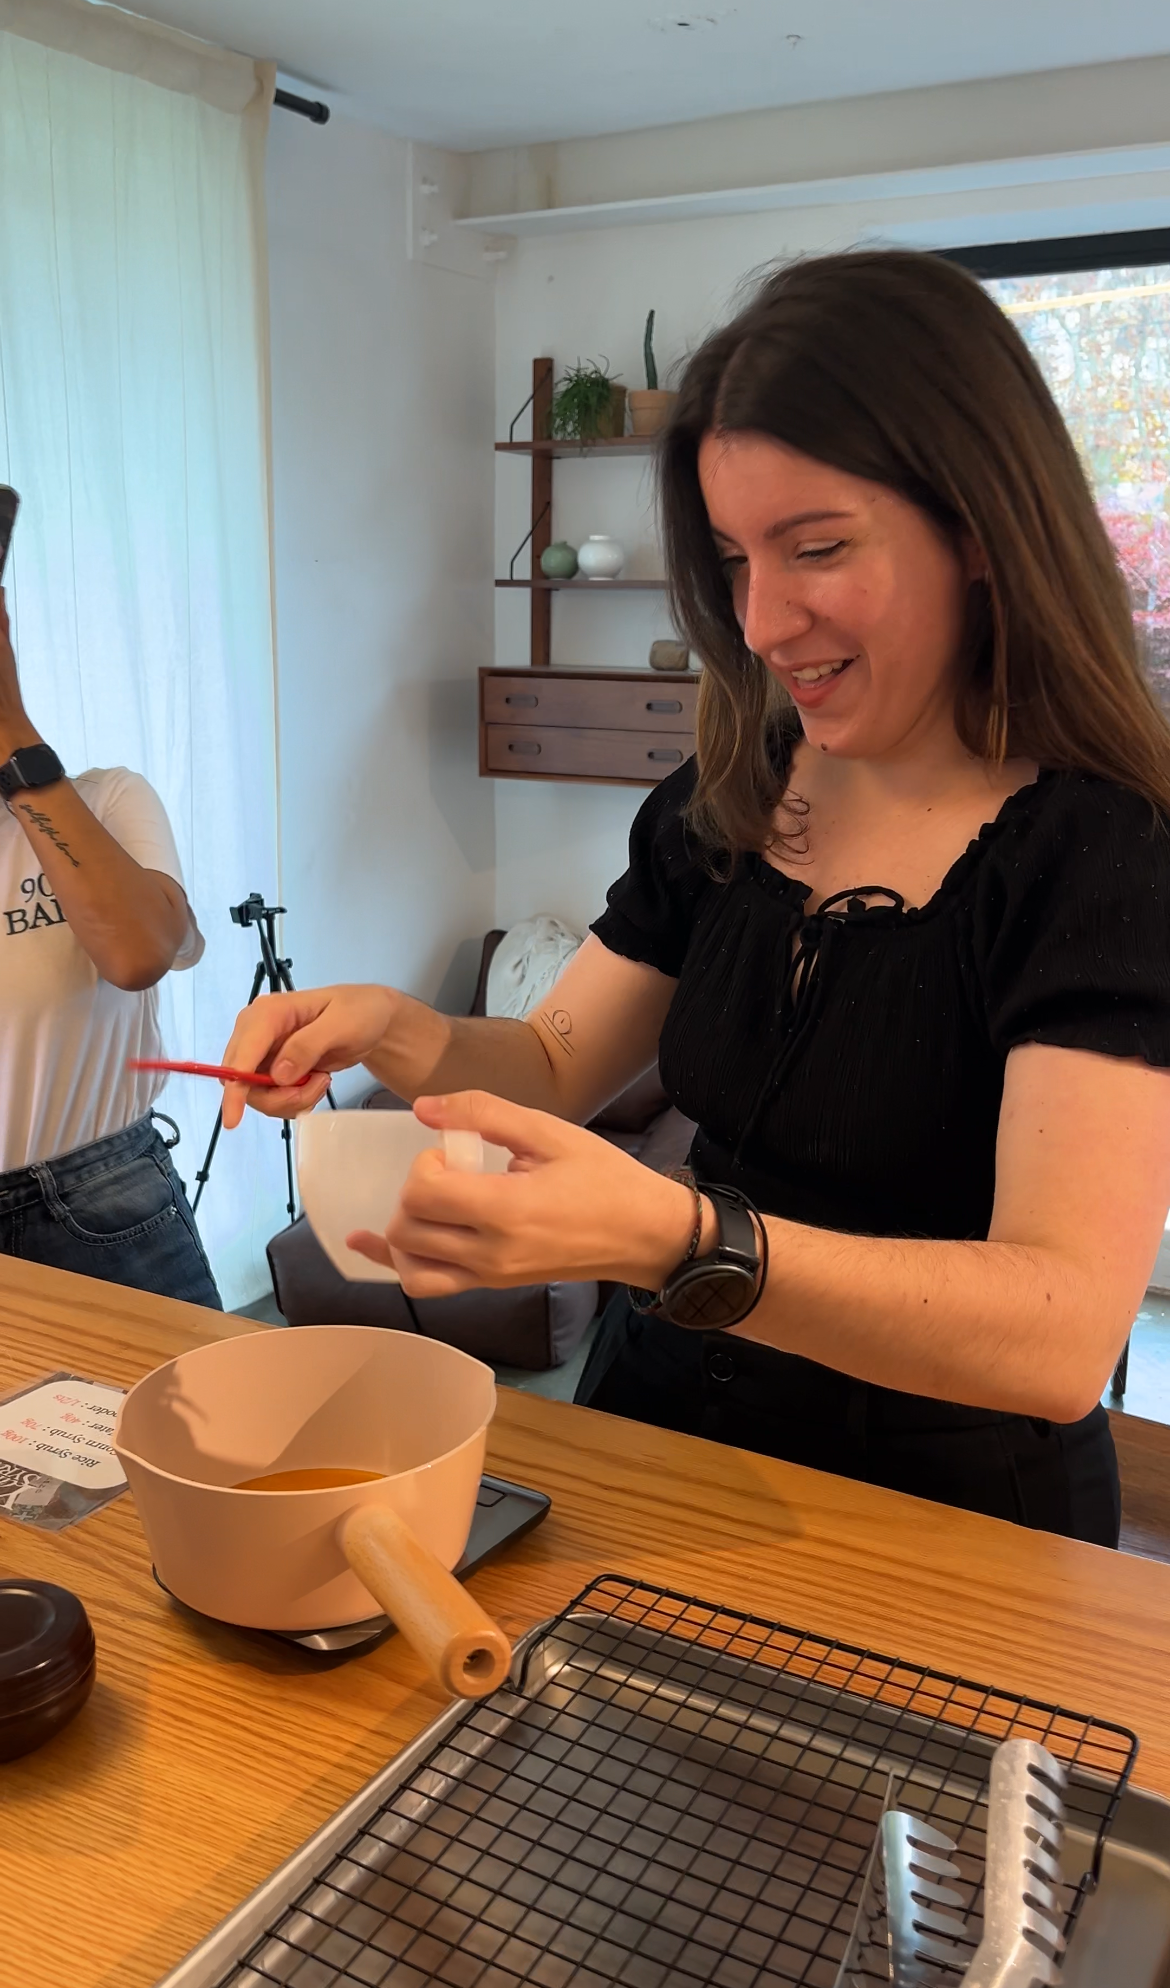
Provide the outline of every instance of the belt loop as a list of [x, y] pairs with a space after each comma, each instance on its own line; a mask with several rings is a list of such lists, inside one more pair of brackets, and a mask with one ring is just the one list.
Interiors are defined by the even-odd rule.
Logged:
[[50, 1165], [46, 1162], [33, 1162], [28, 1169], [29, 1174], [35, 1183], [45, 1205], [54, 1215], [60, 1205], [55, 1182]]

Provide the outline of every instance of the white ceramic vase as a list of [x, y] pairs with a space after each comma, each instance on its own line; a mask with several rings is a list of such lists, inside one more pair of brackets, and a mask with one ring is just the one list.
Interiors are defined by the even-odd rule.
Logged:
[[614, 580], [620, 573], [625, 561], [624, 547], [615, 539], [603, 534], [590, 535], [578, 551], [578, 569], [589, 580]]

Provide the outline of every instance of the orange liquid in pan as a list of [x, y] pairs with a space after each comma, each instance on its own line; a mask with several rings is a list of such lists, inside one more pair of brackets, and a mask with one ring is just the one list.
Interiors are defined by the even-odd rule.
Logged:
[[244, 1480], [232, 1488], [255, 1491], [300, 1491], [338, 1488], [378, 1480], [385, 1473], [366, 1470], [338, 1468], [303, 1468], [282, 1470]]

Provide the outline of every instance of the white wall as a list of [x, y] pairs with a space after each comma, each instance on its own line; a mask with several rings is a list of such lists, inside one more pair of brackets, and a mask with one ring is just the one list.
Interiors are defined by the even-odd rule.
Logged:
[[[272, 120], [268, 174], [273, 373], [274, 512], [283, 903], [289, 908], [285, 939], [300, 987], [337, 979], [381, 979], [455, 1006], [470, 994], [475, 945], [495, 914], [493, 787], [477, 777], [476, 669], [492, 660], [493, 368], [493, 286], [407, 260], [405, 142], [337, 115], [323, 128], [276, 109]], [[250, 951], [241, 944], [241, 980], [250, 969]]]
[[[629, 386], [641, 386], [641, 331], [648, 308], [656, 308], [656, 351], [661, 374], [730, 311], [744, 279], [774, 260], [873, 239], [929, 247], [1170, 224], [1170, 173], [1144, 173], [1128, 179], [1074, 182], [1047, 189], [1040, 209], [1035, 188], [982, 191], [520, 238], [499, 274], [497, 296], [497, 419], [501, 436], [529, 390], [531, 357], [551, 353], [559, 371], [568, 361], [604, 355]], [[497, 911], [499, 923], [543, 909], [582, 925], [602, 908], [606, 885], [624, 869], [628, 826], [643, 795], [640, 790], [501, 781], [496, 784]], [[633, 551], [632, 571], [657, 572], [649, 482], [638, 464], [584, 460], [555, 466], [553, 533], [576, 543], [591, 530], [613, 530]], [[670, 632], [654, 596], [553, 599], [553, 664], [645, 667], [651, 635]], [[497, 559], [505, 561], [528, 525], [523, 459], [501, 459], [497, 472]], [[503, 593], [496, 612], [496, 662], [506, 667], [527, 661], [526, 598]], [[675, 133], [680, 155], [687, 149], [687, 127]], [[1084, 89], [1092, 97], [1094, 72], [1085, 71]]]

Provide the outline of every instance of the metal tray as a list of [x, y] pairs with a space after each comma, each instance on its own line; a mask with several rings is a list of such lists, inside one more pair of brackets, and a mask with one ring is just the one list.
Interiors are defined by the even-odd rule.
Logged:
[[[1077, 1928], [1064, 1978], [1082, 1988], [1169, 1988], [1170, 1808], [1123, 1789], [1137, 1743], [1125, 1730], [608, 1575], [520, 1647], [510, 1684], [479, 1705], [454, 1704], [159, 1985], [165, 1988], [418, 1988], [435, 1981], [457, 1988], [590, 1988], [718, 1982], [720, 1988], [829, 1988], [888, 1979], [879, 1948], [858, 1958], [858, 1909], [881, 1808], [895, 1776], [901, 1803], [958, 1839], [973, 1943], [978, 1939], [985, 1792], [993, 1747], [1011, 1732], [1044, 1740], [1069, 1770], [1066, 1921]], [[1116, 1813], [1122, 1826], [1106, 1848], [1105, 1834]]]

